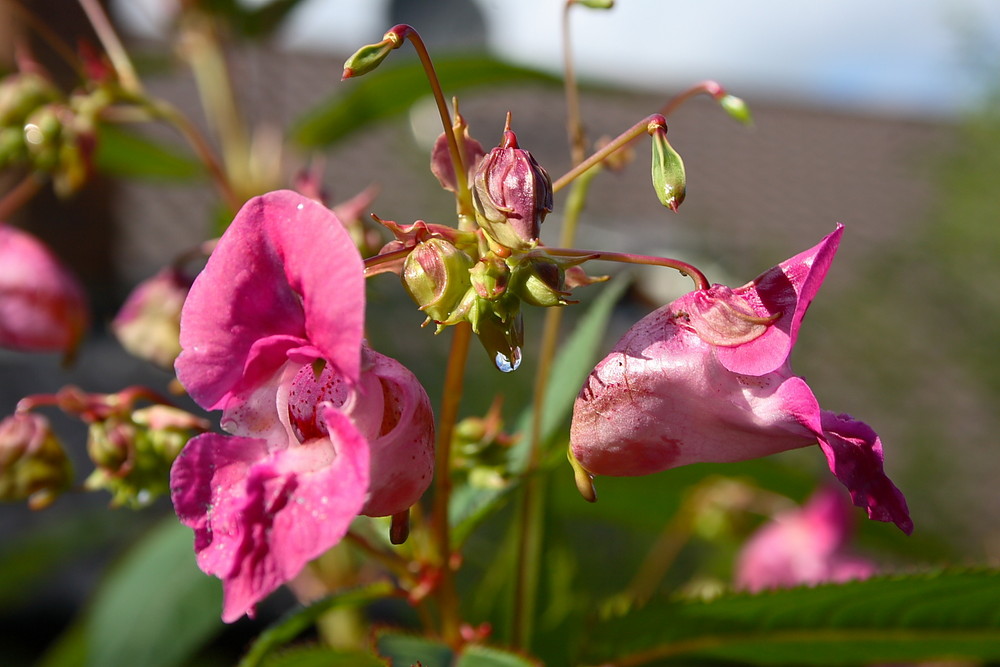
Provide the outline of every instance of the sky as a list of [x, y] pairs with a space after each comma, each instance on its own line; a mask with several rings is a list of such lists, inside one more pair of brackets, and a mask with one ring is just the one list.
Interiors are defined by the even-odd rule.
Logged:
[[[711, 77], [742, 96], [770, 95], [795, 101], [908, 115], [948, 115], [967, 108], [981, 98], [990, 75], [1000, 87], [1000, 0], [813, 0], [807, 3], [784, 0], [702, 0], [693, 3], [674, 0], [618, 0], [612, 11], [575, 10], [572, 23], [577, 66], [582, 78], [625, 83], [645, 88], [677, 87]], [[563, 0], [467, 0], [478, 5], [488, 21], [487, 47], [504, 59], [556, 72], [561, 70], [560, 23]], [[307, 0], [292, 18], [282, 41], [291, 48], [348, 52], [367, 42], [377, 41], [388, 27], [388, 0]], [[169, 0], [118, 0], [117, 8], [140, 32], [154, 30], [168, 19]], [[267, 0], [245, 0], [252, 5]]]

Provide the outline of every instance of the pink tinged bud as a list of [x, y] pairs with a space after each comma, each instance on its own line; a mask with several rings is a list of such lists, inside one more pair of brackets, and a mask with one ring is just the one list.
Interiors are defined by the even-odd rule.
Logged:
[[684, 200], [686, 193], [686, 177], [684, 165], [680, 156], [673, 148], [667, 139], [666, 125], [650, 123], [650, 133], [652, 137], [652, 165], [651, 172], [654, 189], [661, 203], [675, 212]]
[[176, 268], [168, 267], [137, 286], [128, 297], [111, 324], [112, 331], [125, 350], [136, 357], [147, 360], [163, 368], [171, 369], [181, 350], [179, 339], [181, 311], [192, 281]]
[[835, 489], [827, 487], [816, 493], [804, 507], [780, 513], [750, 537], [738, 555], [734, 575], [736, 588], [756, 592], [767, 589], [826, 583], [836, 583], [867, 578], [877, 573], [874, 563], [849, 551], [849, 541], [852, 530], [852, 516], [845, 498]]
[[483, 158], [475, 175], [473, 193], [478, 223], [489, 237], [502, 246], [520, 250], [529, 249], [537, 244], [541, 223], [553, 207], [553, 191], [550, 177], [529, 152], [518, 147], [515, 134], [507, 129], [500, 145], [492, 150]]
[[62, 351], [67, 358], [73, 355], [88, 325], [88, 313], [84, 291], [75, 278], [43, 244], [34, 237], [9, 225], [0, 222], [0, 346], [23, 351]]
[[0, 421], [0, 501], [18, 501], [27, 500], [31, 509], [41, 509], [51, 504], [60, 493], [69, 487], [72, 481], [72, 467], [61, 444], [52, 431], [46, 418], [32, 413], [18, 413]]
[[433, 321], [442, 322], [449, 320], [470, 287], [470, 270], [473, 266], [473, 260], [465, 253], [444, 239], [433, 238], [427, 241], [417, 244], [407, 256], [400, 276], [404, 287], [423, 312]]
[[[865, 423], [823, 410], [805, 381], [791, 373], [788, 358], [804, 313], [823, 280], [843, 230], [839, 227], [815, 247], [769, 270], [749, 284], [731, 291], [721, 285], [691, 293], [656, 311], [634, 325], [590, 375], [575, 404], [571, 432], [571, 449], [578, 462], [593, 475], [644, 475], [696, 462], [726, 462], [746, 460], [818, 443], [825, 454], [830, 469], [849, 490], [856, 505], [866, 508], [871, 519], [893, 522], [907, 533], [913, 530], [904, 498], [884, 473], [881, 441]], [[759, 332], [760, 323], [747, 319], [747, 308], [761, 323], [777, 316]]]
[[[470, 136], [467, 125], [462, 116], [457, 115], [453, 128], [464, 167], [467, 173], [466, 183], [472, 182], [480, 162], [486, 154], [484, 149], [480, 143]], [[454, 192], [458, 191], [455, 172], [448, 141], [446, 136], [443, 132], [436, 140], [432, 150], [431, 159], [431, 170], [445, 189]]]
[[384, 39], [377, 43], [363, 46], [345, 61], [342, 79], [350, 78], [363, 75], [375, 69], [387, 58], [391, 51], [399, 47], [402, 43], [405, 33], [399, 30], [402, 26], [396, 26], [384, 35]]

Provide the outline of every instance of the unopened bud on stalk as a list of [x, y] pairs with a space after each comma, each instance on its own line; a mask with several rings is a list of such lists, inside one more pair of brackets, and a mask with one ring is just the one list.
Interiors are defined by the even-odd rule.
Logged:
[[752, 117], [748, 106], [743, 99], [730, 94], [724, 94], [717, 100], [729, 116], [742, 123], [748, 125], [752, 124]]
[[517, 266], [514, 272], [513, 282], [516, 293], [523, 301], [533, 306], [546, 307], [560, 306], [569, 303], [566, 298], [570, 293], [563, 289], [565, 281], [565, 271], [557, 262], [546, 258], [533, 258]]
[[471, 283], [478, 296], [487, 300], [494, 301], [505, 295], [510, 279], [510, 270], [503, 259], [491, 252], [480, 259], [470, 272]]
[[50, 505], [61, 492], [70, 486], [72, 478], [72, 467], [61, 444], [51, 430], [48, 420], [43, 416], [31, 413], [18, 413], [0, 421], [0, 501], [16, 501], [27, 500], [31, 509], [41, 509]]
[[667, 131], [665, 121], [661, 118], [649, 123], [648, 131], [652, 138], [652, 182], [657, 195], [661, 203], [675, 212], [683, 201], [685, 197], [686, 185], [686, 178], [683, 162], [680, 156], [672, 147], [667, 138]]
[[363, 75], [377, 68], [388, 56], [391, 51], [401, 46], [405, 35], [398, 30], [401, 26], [397, 26], [386, 33], [381, 41], [377, 43], [363, 46], [345, 61], [342, 79], [350, 78]]
[[447, 321], [470, 288], [470, 270], [473, 266], [473, 261], [468, 255], [444, 239], [433, 238], [417, 244], [407, 256], [402, 269], [401, 277], [404, 287], [419, 307], [432, 320], [439, 322]]
[[519, 148], [515, 133], [509, 129], [509, 121], [500, 145], [490, 151], [481, 161], [474, 180], [473, 194], [478, 223], [489, 237], [504, 247], [520, 250], [529, 249], [537, 244], [541, 223], [553, 207], [552, 183], [548, 174], [528, 151]]
[[614, 5], [614, 0], [574, 0], [575, 4], [581, 5], [593, 9], [611, 9]]
[[20, 72], [9, 76], [0, 81], [0, 127], [21, 127], [29, 114], [41, 105], [56, 101], [60, 96], [59, 90], [45, 77], [35, 72]]
[[523, 317], [519, 311], [510, 313], [505, 319], [491, 310], [481, 314], [477, 321], [473, 323], [473, 327], [486, 351], [498, 369], [504, 372], [512, 372], [518, 368], [522, 360], [523, 332]]

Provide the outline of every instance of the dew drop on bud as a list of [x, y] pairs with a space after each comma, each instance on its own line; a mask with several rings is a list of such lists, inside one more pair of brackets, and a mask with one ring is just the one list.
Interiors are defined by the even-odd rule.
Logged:
[[520, 347], [514, 347], [509, 357], [502, 352], [496, 352], [495, 361], [497, 368], [503, 372], [508, 373], [518, 369], [522, 358]]

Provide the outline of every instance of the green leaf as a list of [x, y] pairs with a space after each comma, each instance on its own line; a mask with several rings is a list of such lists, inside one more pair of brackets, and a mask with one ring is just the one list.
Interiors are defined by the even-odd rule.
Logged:
[[109, 667], [120, 665], [143, 665], [147, 667], [164, 667], [181, 664], [221, 628], [221, 591], [218, 581], [202, 573], [196, 566], [191, 531], [171, 517], [162, 522], [113, 569], [97, 593], [92, 611], [86, 622], [87, 643], [90, 649], [88, 664]]
[[[430, 94], [430, 89], [421, 66], [417, 61], [400, 62], [394, 58], [375, 71], [361, 78], [342, 83], [346, 92], [331, 97], [309, 112], [297, 122], [292, 133], [293, 138], [304, 147], [325, 147], [370, 124], [407, 111], [418, 100]], [[534, 82], [557, 84], [558, 79], [534, 70], [508, 65], [485, 55], [464, 54], [435, 58], [435, 67], [447, 95], [474, 86], [493, 86]]]
[[110, 175], [126, 178], [138, 178], [159, 180], [186, 181], [204, 176], [204, 169], [198, 161], [161, 144], [116, 125], [105, 124], [100, 127], [95, 158], [95, 162], [99, 170]]
[[267, 658], [262, 662], [263, 667], [387, 667], [388, 662], [371, 654], [358, 651], [347, 651], [321, 646], [303, 646], [282, 651]]
[[442, 643], [414, 635], [390, 631], [384, 631], [377, 634], [376, 643], [378, 653], [389, 660], [391, 665], [413, 665], [419, 662], [422, 667], [452, 667], [453, 653], [449, 647]]
[[[559, 428], [564, 425], [569, 416], [574, 400], [587, 375], [594, 366], [612, 310], [629, 282], [628, 277], [620, 276], [606, 286], [580, 320], [567, 340], [561, 347], [553, 365], [551, 377], [559, 379], [549, 383], [546, 393], [545, 410], [542, 422], [542, 443], [551, 441]], [[455, 488], [449, 508], [453, 543], [457, 548], [479, 523], [502, 505], [517, 482], [512, 480], [508, 486], [501, 488], [481, 488], [462, 486]], [[532, 413], [529, 408], [518, 421], [517, 432], [521, 434], [521, 439], [511, 452], [510, 468], [515, 472], [523, 470], [527, 456]]]
[[261, 634], [241, 661], [238, 667], [253, 667], [260, 665], [265, 656], [275, 649], [288, 643], [314, 624], [320, 616], [335, 608], [358, 606], [389, 596], [394, 592], [394, 588], [390, 582], [383, 581], [366, 586], [328, 596], [304, 608], [293, 611], [273, 624]]
[[599, 623], [590, 633], [584, 660], [591, 663], [627, 659], [628, 665], [687, 664], [696, 659], [721, 659], [749, 665], [850, 665], [963, 658], [1000, 660], [1000, 570], [951, 571], [913, 575], [877, 577], [866, 581], [775, 591], [755, 595], [733, 594], [710, 601], [660, 601]]
[[521, 655], [489, 647], [478, 645], [468, 645], [463, 651], [454, 667], [538, 667], [541, 663], [527, 658]]

